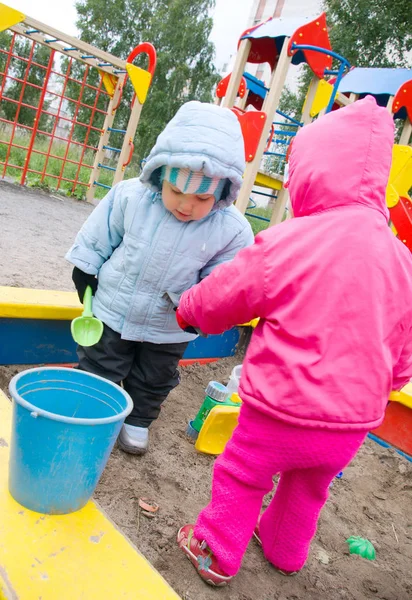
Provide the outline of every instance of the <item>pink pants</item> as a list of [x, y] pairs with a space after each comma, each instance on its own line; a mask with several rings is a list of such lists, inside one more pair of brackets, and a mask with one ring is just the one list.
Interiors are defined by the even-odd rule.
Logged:
[[286, 571], [296, 571], [302, 568], [307, 558], [311, 541], [315, 534], [320, 512], [328, 497], [329, 487], [335, 475], [345, 468], [355, 455], [365, 439], [367, 431], [334, 431], [296, 427], [269, 417], [244, 404], [238, 425], [223, 454], [216, 460], [213, 477], [211, 502], [199, 515], [195, 528], [196, 539], [205, 540], [217, 558], [220, 567], [229, 575], [234, 575], [238, 572], [244, 554], [258, 520], [264, 496], [273, 489], [273, 476], [280, 472], [280, 480], [274, 497], [261, 518], [259, 528], [265, 557], [275, 566]]

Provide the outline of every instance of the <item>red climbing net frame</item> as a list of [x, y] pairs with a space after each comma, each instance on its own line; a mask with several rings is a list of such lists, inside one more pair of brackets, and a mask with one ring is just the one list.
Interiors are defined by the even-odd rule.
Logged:
[[[93, 145], [90, 140], [92, 132], [103, 133], [103, 129], [94, 123], [99, 115], [101, 123], [107, 114], [107, 109], [110, 98], [104, 87], [101, 76], [97, 86], [89, 82], [92, 68], [71, 58], [64, 61], [62, 54], [46, 47], [49, 54], [45, 65], [35, 61], [35, 50], [39, 44], [13, 32], [8, 50], [0, 47], [0, 57], [3, 56], [4, 67], [0, 71], [0, 122], [3, 126], [0, 145], [5, 145], [7, 149], [4, 160], [0, 160], [1, 174], [3, 178], [9, 173], [20, 172], [19, 178], [21, 186], [25, 184], [30, 173], [39, 176], [41, 182], [54, 183], [53, 187], [58, 190], [64, 181], [70, 184], [72, 194], [78, 186], [87, 186], [97, 144]], [[44, 71], [44, 78], [41, 86], [29, 81], [30, 70], [35, 67]], [[19, 38], [31, 45], [28, 56], [19, 56], [16, 49], [16, 42]], [[39, 93], [36, 105], [24, 101], [27, 88], [36, 89]], [[4, 103], [11, 103], [16, 107], [14, 119], [4, 118]], [[19, 149], [25, 153], [23, 164], [13, 164], [13, 148]], [[19, 117], [23, 107], [33, 114], [32, 124], [23, 123]], [[17, 98], [8, 97], [8, 91], [11, 85], [20, 85], [20, 92]], [[73, 64], [82, 65], [83, 76], [79, 78], [72, 76]], [[74, 98], [68, 95], [68, 89], [72, 83], [79, 87], [78, 96]], [[16, 77], [16, 61], [24, 64], [24, 77]], [[41, 169], [35, 168], [33, 164], [35, 155], [44, 157]], [[88, 109], [90, 116], [87, 122], [83, 122], [79, 116], [83, 109]], [[46, 130], [40, 128], [42, 115], [47, 115], [49, 126]], [[51, 159], [59, 161], [58, 174], [50, 169]], [[75, 165], [74, 174], [67, 176], [67, 165]], [[94, 97], [91, 103], [84, 99], [85, 95]], [[50, 98], [54, 101], [55, 109], [50, 110]], [[83, 135], [74, 135], [75, 129], [83, 131]], [[62, 122], [64, 126], [64, 136], [60, 132]], [[55, 152], [56, 147], [60, 147], [60, 155]], [[27, 145], [19, 143], [23, 138]], [[44, 143], [47, 139], [47, 150]], [[38, 143], [41, 138], [43, 144]]]

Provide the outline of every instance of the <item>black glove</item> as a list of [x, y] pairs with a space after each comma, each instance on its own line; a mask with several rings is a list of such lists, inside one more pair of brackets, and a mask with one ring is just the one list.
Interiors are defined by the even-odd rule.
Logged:
[[75, 266], [72, 273], [72, 279], [76, 288], [80, 301], [83, 302], [85, 291], [87, 286], [91, 286], [93, 295], [94, 295], [96, 291], [98, 286], [98, 282], [97, 278], [93, 275], [87, 274]]

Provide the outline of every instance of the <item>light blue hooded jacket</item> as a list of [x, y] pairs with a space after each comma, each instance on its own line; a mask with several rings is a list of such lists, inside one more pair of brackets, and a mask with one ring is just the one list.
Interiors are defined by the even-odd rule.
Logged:
[[[166, 291], [181, 294], [204, 278], [218, 265], [233, 258], [239, 250], [253, 243], [254, 237], [248, 221], [232, 204], [236, 198], [242, 183], [242, 175], [245, 167], [243, 138], [237, 118], [230, 110], [209, 104], [190, 102], [182, 107], [160, 135], [146, 162], [140, 179], [131, 179], [117, 184], [98, 205], [83, 225], [65, 259], [83, 271], [98, 276], [98, 288], [93, 301], [93, 313], [111, 328], [121, 334], [122, 339], [158, 343], [173, 343], [189, 341], [197, 337], [179, 330], [171, 302], [164, 295]], [[199, 221], [181, 222], [163, 206], [160, 189], [160, 168], [164, 165], [201, 171], [207, 176], [229, 179], [221, 198], [206, 217]]]

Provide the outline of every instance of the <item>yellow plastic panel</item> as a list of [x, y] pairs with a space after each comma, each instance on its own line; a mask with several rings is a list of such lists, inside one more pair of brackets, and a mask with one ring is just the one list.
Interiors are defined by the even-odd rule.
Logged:
[[67, 292], [21, 288], [4, 287], [0, 286], [0, 318], [48, 319], [65, 320], [71, 320], [81, 315], [82, 307], [75, 292]]
[[0, 2], [0, 32], [4, 31], [22, 21], [26, 18], [26, 15]]
[[94, 502], [90, 502], [80, 511], [67, 515], [59, 516], [43, 515], [28, 510], [16, 503], [9, 493], [7, 483], [11, 420], [11, 403], [0, 391], [0, 598], [18, 600], [122, 600], [179, 600], [178, 596], [150, 564], [122, 534]]
[[392, 163], [386, 193], [386, 202], [388, 207], [391, 208], [397, 204], [400, 197], [410, 198], [408, 193], [412, 186], [412, 146], [394, 145], [392, 156]]
[[151, 82], [152, 77], [149, 72], [138, 67], [130, 63], [126, 63], [126, 68], [131, 81], [135, 92], [140, 104], [144, 104]]
[[401, 391], [397, 392], [391, 392], [389, 399], [391, 401], [398, 402], [412, 409], [412, 383], [408, 383]]
[[215, 455], [221, 454], [232, 435], [235, 428], [238, 422], [240, 407], [224, 406], [215, 406], [210, 412], [205, 421], [201, 429], [195, 444], [195, 448], [199, 451], [205, 453]]
[[99, 74], [101, 75], [104, 86], [106, 90], [110, 97], [113, 97], [117, 83], [117, 77], [111, 74], [105, 72], [101, 70], [99, 70]]
[[282, 189], [283, 181], [283, 176], [280, 175], [276, 176], [271, 176], [261, 172], [258, 172], [255, 179], [255, 185], [268, 188], [274, 190], [278, 190]]

